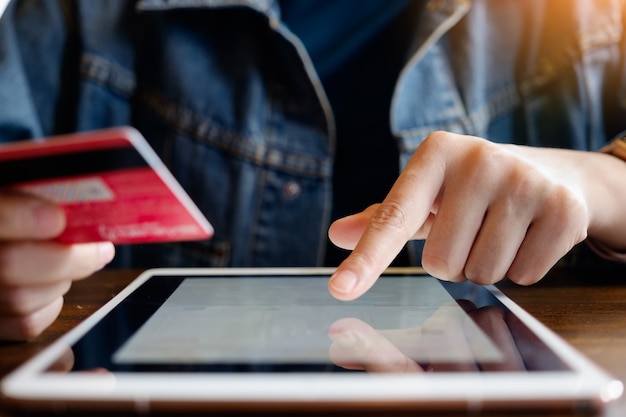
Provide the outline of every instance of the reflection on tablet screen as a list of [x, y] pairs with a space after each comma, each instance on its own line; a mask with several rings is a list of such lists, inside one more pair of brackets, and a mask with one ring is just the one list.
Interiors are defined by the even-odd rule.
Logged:
[[118, 371], [152, 372], [156, 371], [247, 372], [328, 372], [351, 371], [415, 372], [428, 371], [521, 371], [564, 370], [566, 366], [485, 288], [469, 283], [445, 283], [428, 276], [384, 276], [365, 296], [350, 302], [337, 301], [328, 293], [326, 276], [237, 277], [161, 277], [149, 280], [73, 346], [75, 370], [102, 368]]
[[[114, 356], [114, 363], [190, 363], [205, 362], [238, 363], [249, 361], [264, 363], [317, 363], [328, 361], [332, 339], [328, 330], [341, 320], [356, 319], [403, 344], [409, 357], [418, 362], [441, 362], [500, 361], [502, 356], [499, 350], [434, 278], [425, 278], [412, 282], [384, 278], [371, 296], [348, 303], [335, 300], [329, 294], [324, 281], [317, 278], [296, 278], [292, 279], [278, 278], [261, 281], [254, 278], [239, 279], [236, 286], [230, 285], [233, 279], [198, 280], [190, 279], [184, 280], [165, 303]], [[360, 335], [348, 326], [340, 336], [349, 343], [350, 336], [356, 339], [353, 343], [358, 343]], [[345, 349], [345, 361], [360, 360], [350, 356], [350, 349]]]

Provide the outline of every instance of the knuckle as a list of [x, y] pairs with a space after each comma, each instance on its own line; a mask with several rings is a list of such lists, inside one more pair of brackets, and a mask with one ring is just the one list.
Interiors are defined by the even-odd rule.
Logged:
[[375, 228], [381, 230], [385, 230], [407, 234], [409, 234], [407, 229], [408, 214], [403, 205], [396, 201], [390, 200], [381, 204], [373, 214], [370, 220], [370, 225]]
[[497, 185], [504, 172], [512, 170], [516, 166], [512, 162], [510, 154], [496, 144], [483, 140], [474, 139], [473, 141], [468, 141], [466, 145], [466, 150], [462, 153], [454, 172], [459, 178], [463, 178], [466, 183], [483, 187]]
[[507, 185], [506, 189], [508, 200], [516, 205], [520, 202], [529, 201], [533, 201], [533, 196], [536, 196], [541, 187], [532, 171], [525, 165], [518, 165], [510, 170], [505, 181]]
[[376, 256], [377, 252], [373, 253], [369, 251], [352, 251], [349, 257], [346, 261], [351, 263], [355, 266], [357, 270], [367, 270], [372, 269], [376, 265], [380, 263]]
[[560, 236], [567, 238], [567, 251], [576, 244], [582, 241], [587, 237], [588, 209], [582, 198], [563, 185], [556, 185], [551, 192], [546, 211], [551, 217], [551, 222]]
[[449, 132], [443, 131], [434, 131], [429, 134], [426, 137], [422, 142], [421, 146], [428, 147], [437, 147], [444, 146], [445, 148], [446, 142], [450, 141], [451, 135]]
[[580, 203], [579, 198], [565, 186], [561, 184], [554, 184], [549, 193], [547, 204], [550, 211], [560, 216], [565, 216], [569, 217], [571, 213], [577, 212], [582, 207], [579, 207]]
[[488, 141], [481, 140], [473, 143], [468, 150], [468, 159], [476, 162], [476, 165], [482, 168], [499, 167], [508, 162], [510, 157], [508, 152], [506, 152], [500, 147]]
[[436, 131], [430, 133], [420, 144], [415, 153], [417, 155], [421, 158], [438, 158], [442, 160], [442, 156], [456, 144], [452, 143], [451, 144], [453, 135], [451, 133], [443, 131]]

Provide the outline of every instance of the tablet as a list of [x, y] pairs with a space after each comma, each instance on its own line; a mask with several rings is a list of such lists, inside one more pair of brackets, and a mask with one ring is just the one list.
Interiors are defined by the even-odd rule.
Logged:
[[155, 269], [144, 272], [112, 300], [77, 327], [2, 380], [2, 392], [12, 405], [23, 409], [61, 409], [94, 410], [126, 409], [142, 412], [156, 410], [246, 411], [431, 410], [555, 409], [594, 410], [621, 396], [622, 384], [601, 370], [492, 286], [443, 282], [418, 269], [389, 269], [363, 297], [349, 302], [335, 300], [326, 289], [330, 269]]

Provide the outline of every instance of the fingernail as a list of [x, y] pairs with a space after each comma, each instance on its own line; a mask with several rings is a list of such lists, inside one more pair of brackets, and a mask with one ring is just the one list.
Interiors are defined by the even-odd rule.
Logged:
[[103, 267], [112, 261], [114, 257], [115, 253], [115, 249], [114, 245], [110, 242], [99, 242], [98, 245], [99, 259], [102, 266]]
[[352, 292], [356, 286], [358, 282], [358, 277], [353, 271], [349, 270], [341, 270], [334, 273], [331, 277], [329, 281], [329, 286], [331, 286], [333, 290], [339, 293], [348, 294]]
[[35, 232], [36, 232], [38, 236], [45, 237], [52, 237], [57, 235], [62, 232], [62, 231], [65, 226], [65, 219], [62, 210], [58, 207], [45, 203], [41, 203], [34, 207], [32, 213], [34, 221]]

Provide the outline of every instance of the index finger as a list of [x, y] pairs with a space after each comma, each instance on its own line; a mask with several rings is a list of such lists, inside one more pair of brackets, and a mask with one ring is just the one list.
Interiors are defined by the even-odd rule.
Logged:
[[416, 151], [385, 199], [374, 212], [365, 231], [351, 254], [338, 266], [328, 283], [329, 290], [334, 297], [341, 300], [353, 300], [367, 291], [390, 264], [406, 243], [427, 220], [434, 202], [442, 187], [445, 177], [446, 163], [425, 141]]
[[62, 232], [65, 227], [65, 216], [63, 211], [60, 207], [41, 199], [25, 194], [14, 192], [0, 192], [0, 240], [43, 239], [49, 239], [55, 237]]

